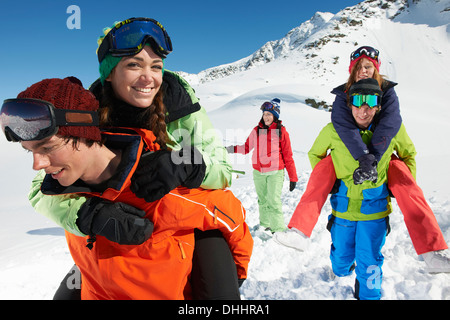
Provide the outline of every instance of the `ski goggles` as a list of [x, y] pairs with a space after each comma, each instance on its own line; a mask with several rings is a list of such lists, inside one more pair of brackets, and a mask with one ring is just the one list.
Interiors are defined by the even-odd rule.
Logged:
[[260, 110], [265, 111], [269, 111], [273, 110], [277, 112], [278, 113], [280, 113], [280, 109], [278, 105], [270, 102], [266, 102], [261, 106]]
[[41, 140], [54, 135], [58, 132], [59, 126], [99, 126], [98, 115], [96, 111], [57, 109], [49, 102], [37, 99], [22, 98], [24, 99], [9, 99], [5, 100], [0, 110], [0, 121], [1, 127], [8, 141], [18, 142], [19, 141], [28, 141]]
[[352, 105], [358, 108], [361, 108], [364, 104], [368, 105], [369, 108], [373, 108], [379, 106], [381, 103], [381, 97], [377, 95], [364, 95], [356, 94], [350, 96], [350, 101]]
[[363, 46], [354, 51], [351, 55], [351, 61], [357, 59], [363, 55], [365, 55], [370, 58], [376, 60], [378, 63], [379, 52], [378, 50], [373, 48], [374, 47], [367, 46]]
[[115, 25], [108, 33], [103, 40], [97, 52], [99, 62], [102, 62], [105, 57], [108, 53], [116, 57], [129, 56], [139, 53], [147, 42], [150, 41], [152, 48], [160, 57], [164, 58], [173, 50], [171, 40], [169, 36], [161, 24], [155, 20], [148, 18], [130, 18]]

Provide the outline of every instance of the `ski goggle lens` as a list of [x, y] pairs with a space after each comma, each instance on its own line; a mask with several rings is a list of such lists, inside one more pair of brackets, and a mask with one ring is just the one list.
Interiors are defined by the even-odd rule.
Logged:
[[278, 106], [274, 104], [269, 102], [265, 102], [265, 104], [264, 102], [260, 109], [263, 111], [268, 111], [273, 110], [277, 112], [278, 113], [280, 113], [280, 110]]
[[157, 54], [164, 58], [173, 50], [170, 38], [161, 24], [155, 20], [146, 18], [133, 18], [124, 21], [118, 24], [106, 35], [101, 44], [98, 51], [98, 59], [100, 63], [109, 52], [113, 56], [126, 56], [136, 54], [140, 52], [147, 41], [147, 40], [151, 39], [153, 48]]
[[353, 95], [350, 97], [352, 105], [358, 108], [362, 107], [363, 104], [367, 104], [369, 108], [373, 108], [379, 106], [381, 101], [380, 97], [377, 95]]
[[57, 133], [59, 126], [98, 126], [98, 116], [96, 111], [57, 109], [49, 102], [37, 99], [6, 99], [3, 104], [0, 111], [0, 121], [1, 127], [8, 141], [25, 141], [40, 140], [51, 136]]
[[377, 61], [378, 61], [379, 53], [379, 51], [378, 50], [368, 46], [364, 46], [364, 47], [359, 48], [352, 53], [351, 55], [351, 59], [352, 61], [358, 58], [362, 55], [366, 55], [368, 57]]
[[[40, 132], [45, 131], [54, 131], [51, 114], [48, 106], [45, 102], [24, 100], [20, 101], [16, 101], [12, 100], [5, 100], [0, 112], [0, 117], [1, 127], [6, 136], [9, 141], [20, 140], [29, 141], [39, 136]], [[14, 136], [10, 136], [12, 132]]]

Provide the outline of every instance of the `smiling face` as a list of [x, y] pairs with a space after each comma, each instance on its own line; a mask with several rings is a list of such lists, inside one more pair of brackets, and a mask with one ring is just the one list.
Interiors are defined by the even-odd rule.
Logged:
[[83, 180], [87, 183], [100, 183], [97, 180], [103, 172], [104, 173], [105, 162], [110, 160], [100, 156], [99, 150], [105, 149], [94, 142], [93, 146], [89, 147], [81, 140], [75, 149], [71, 140], [68, 141], [60, 136], [54, 135], [52, 137], [37, 141], [21, 141], [22, 147], [33, 154], [33, 170], [43, 170], [53, 178], [57, 180], [63, 186], [67, 186], [71, 185], [79, 179]]
[[274, 121], [274, 117], [272, 113], [268, 111], [264, 111], [263, 114], [263, 120], [266, 126], [270, 126], [273, 122]]
[[370, 108], [369, 108], [367, 104], [363, 104], [360, 108], [353, 106], [352, 107], [352, 114], [359, 128], [363, 129], [367, 129], [372, 122], [374, 117], [377, 112], [379, 108], [378, 107]]
[[121, 60], [113, 70], [106, 80], [110, 82], [117, 97], [131, 105], [137, 107], [146, 108], [151, 105], [162, 83], [162, 78], [163, 60], [157, 55], [153, 51], [150, 46], [146, 45], [143, 50], [134, 56], [124, 57]]
[[68, 143], [62, 138], [55, 135], [44, 140], [34, 141], [21, 141], [22, 147], [33, 154], [33, 169], [36, 170], [44, 169], [46, 174], [50, 174], [52, 178], [56, 179], [64, 186], [69, 186], [82, 176], [81, 170], [79, 168], [84, 162], [80, 156], [83, 152], [78, 152], [73, 148], [72, 143]]

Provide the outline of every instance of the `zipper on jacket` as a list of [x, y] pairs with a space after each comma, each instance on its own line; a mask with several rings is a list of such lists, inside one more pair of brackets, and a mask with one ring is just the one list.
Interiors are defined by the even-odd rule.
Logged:
[[178, 244], [181, 252], [182, 259], [185, 259], [186, 257], [186, 255], [183, 247], [182, 242], [181, 240], [178, 240]]

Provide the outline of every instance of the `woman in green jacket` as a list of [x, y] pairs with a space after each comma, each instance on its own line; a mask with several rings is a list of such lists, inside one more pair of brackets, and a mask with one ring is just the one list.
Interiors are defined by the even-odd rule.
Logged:
[[[140, 127], [152, 130], [157, 138], [157, 142], [163, 147], [169, 147], [173, 152], [158, 151], [145, 158], [141, 159], [132, 183], [132, 192], [149, 202], [157, 200], [179, 185], [209, 189], [225, 188], [231, 185], [231, 169], [226, 150], [222, 145], [211, 123], [193, 90], [185, 80], [173, 73], [164, 69], [164, 60], [172, 50], [170, 38], [160, 23], [152, 19], [144, 18], [131, 18], [104, 30], [105, 36], [100, 38], [98, 52], [100, 79], [90, 87], [100, 103], [99, 113], [102, 126]], [[35, 210], [53, 220], [73, 234], [83, 236], [92, 234], [90, 227], [93, 221], [101, 217], [93, 214], [98, 210], [85, 198], [46, 197], [39, 190], [41, 183], [40, 179], [34, 179], [29, 198]], [[227, 298], [240, 299], [237, 286], [232, 285], [226, 290], [214, 287], [215, 279], [214, 267], [202, 265], [202, 255], [215, 255], [219, 263], [229, 266], [228, 262], [223, 261], [222, 257], [230, 257], [228, 247], [221, 234], [216, 231], [197, 233], [196, 250], [203, 253], [194, 257], [193, 282], [206, 283], [206, 287], [193, 285], [194, 291], [198, 288], [201, 292], [194, 292], [194, 296], [199, 299]], [[119, 225], [103, 236], [120, 244], [121, 232], [126, 229]], [[121, 214], [125, 225], [128, 216], [133, 221], [133, 214], [124, 210]], [[146, 240], [151, 236], [148, 234], [140, 239], [136, 239], [136, 245]], [[167, 134], [171, 139], [165, 141], [163, 132]], [[230, 272], [235, 272], [235, 266], [231, 265]]]

